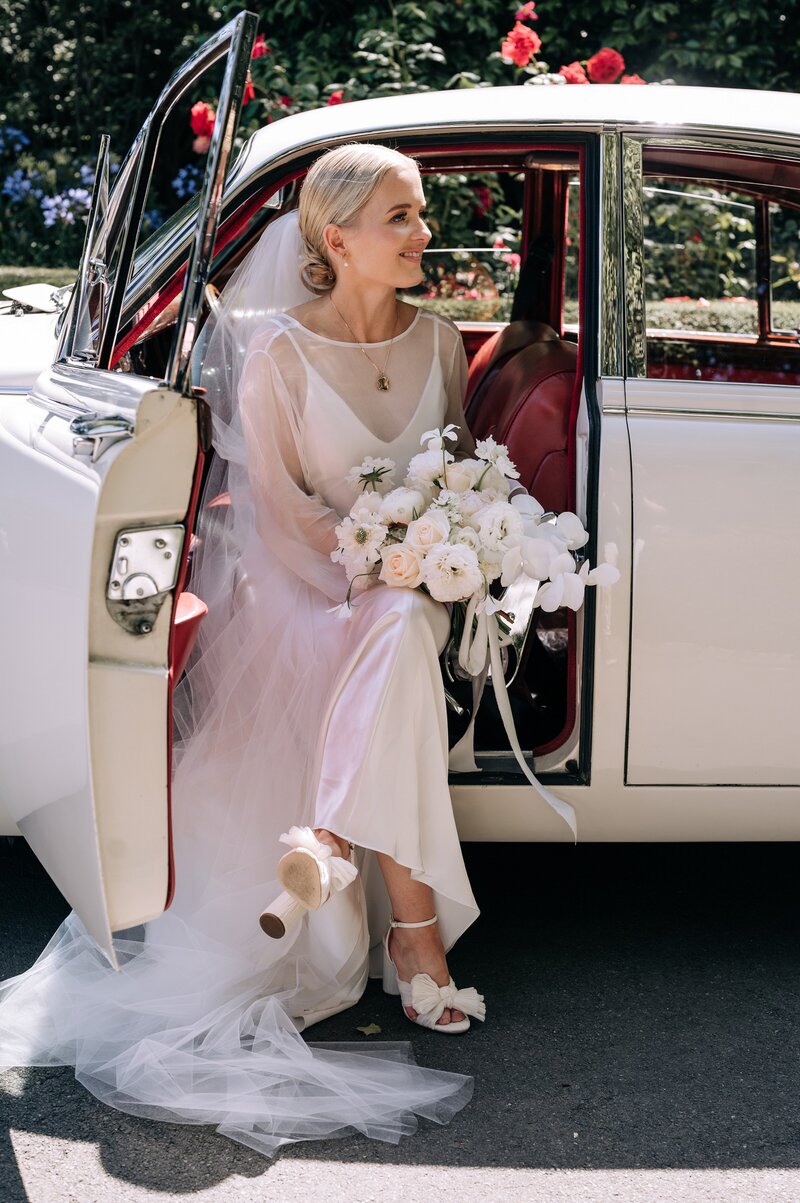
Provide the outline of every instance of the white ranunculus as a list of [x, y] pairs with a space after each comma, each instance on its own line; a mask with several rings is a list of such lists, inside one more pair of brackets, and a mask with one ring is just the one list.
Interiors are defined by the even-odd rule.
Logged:
[[464, 600], [481, 588], [484, 582], [475, 551], [464, 544], [441, 543], [432, 547], [425, 557], [422, 566], [423, 579], [432, 597], [443, 602]]
[[469, 526], [460, 526], [451, 530], [450, 541], [453, 544], [463, 544], [478, 552], [481, 547], [481, 542], [478, 533]]
[[404, 483], [408, 487], [432, 490], [435, 486], [439, 486], [443, 473], [443, 458], [448, 465], [454, 461], [452, 453], [445, 451], [425, 451], [412, 457]]
[[404, 543], [387, 546], [381, 551], [382, 565], [380, 572], [380, 579], [390, 587], [404, 587], [413, 588], [422, 583], [422, 557], [417, 549]]
[[460, 493], [473, 489], [484, 466], [477, 460], [466, 459], [455, 461], [447, 467], [447, 488]]
[[433, 509], [428, 511], [419, 518], [410, 523], [407, 529], [405, 542], [424, 554], [431, 548], [437, 544], [447, 542], [450, 532], [450, 521], [444, 512]]
[[496, 502], [484, 508], [477, 516], [479, 536], [484, 547], [493, 552], [504, 552], [510, 548], [514, 539], [522, 535], [523, 531], [522, 519], [516, 510], [506, 502]]
[[425, 507], [425, 499], [419, 490], [403, 487], [398, 487], [387, 494], [381, 499], [380, 510], [381, 519], [388, 524], [398, 524], [407, 525], [415, 518], [415, 510], [417, 516], [421, 515]]

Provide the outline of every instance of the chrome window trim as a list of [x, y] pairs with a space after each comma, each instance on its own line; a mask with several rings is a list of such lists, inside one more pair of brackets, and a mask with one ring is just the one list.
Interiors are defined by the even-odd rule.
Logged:
[[599, 372], [601, 377], [623, 377], [622, 312], [624, 293], [621, 269], [620, 249], [622, 242], [620, 203], [621, 174], [620, 139], [616, 133], [604, 133], [600, 140], [600, 207], [598, 300], [599, 332]]

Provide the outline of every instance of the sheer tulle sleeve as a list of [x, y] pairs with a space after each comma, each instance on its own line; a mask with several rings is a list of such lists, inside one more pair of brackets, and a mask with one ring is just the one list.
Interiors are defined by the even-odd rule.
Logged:
[[347, 580], [342, 566], [331, 561], [330, 554], [338, 545], [334, 527], [342, 520], [308, 485], [301, 436], [301, 413], [286, 379], [272, 354], [273, 333], [258, 333], [250, 343], [239, 385], [239, 402], [248, 473], [255, 504], [255, 526], [262, 541], [298, 576], [333, 600], [341, 602], [347, 591]]

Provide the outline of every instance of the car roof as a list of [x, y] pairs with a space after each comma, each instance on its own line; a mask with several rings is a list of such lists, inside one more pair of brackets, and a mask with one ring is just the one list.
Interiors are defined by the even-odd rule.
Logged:
[[651, 84], [641, 85], [562, 85], [481, 87], [413, 93], [334, 104], [297, 113], [266, 125], [251, 136], [233, 171], [239, 179], [259, 170], [270, 159], [308, 144], [374, 135], [385, 138], [393, 130], [427, 132], [473, 124], [476, 129], [496, 126], [507, 128], [536, 125], [597, 132], [612, 127], [663, 135], [711, 133], [720, 137], [755, 138], [759, 135], [787, 142], [800, 136], [800, 93]]

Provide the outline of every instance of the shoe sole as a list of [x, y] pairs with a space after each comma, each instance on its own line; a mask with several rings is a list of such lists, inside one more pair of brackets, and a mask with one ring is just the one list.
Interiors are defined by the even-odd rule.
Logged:
[[284, 889], [310, 910], [317, 910], [322, 902], [322, 887], [317, 859], [300, 849], [282, 856], [278, 870], [278, 877]]

